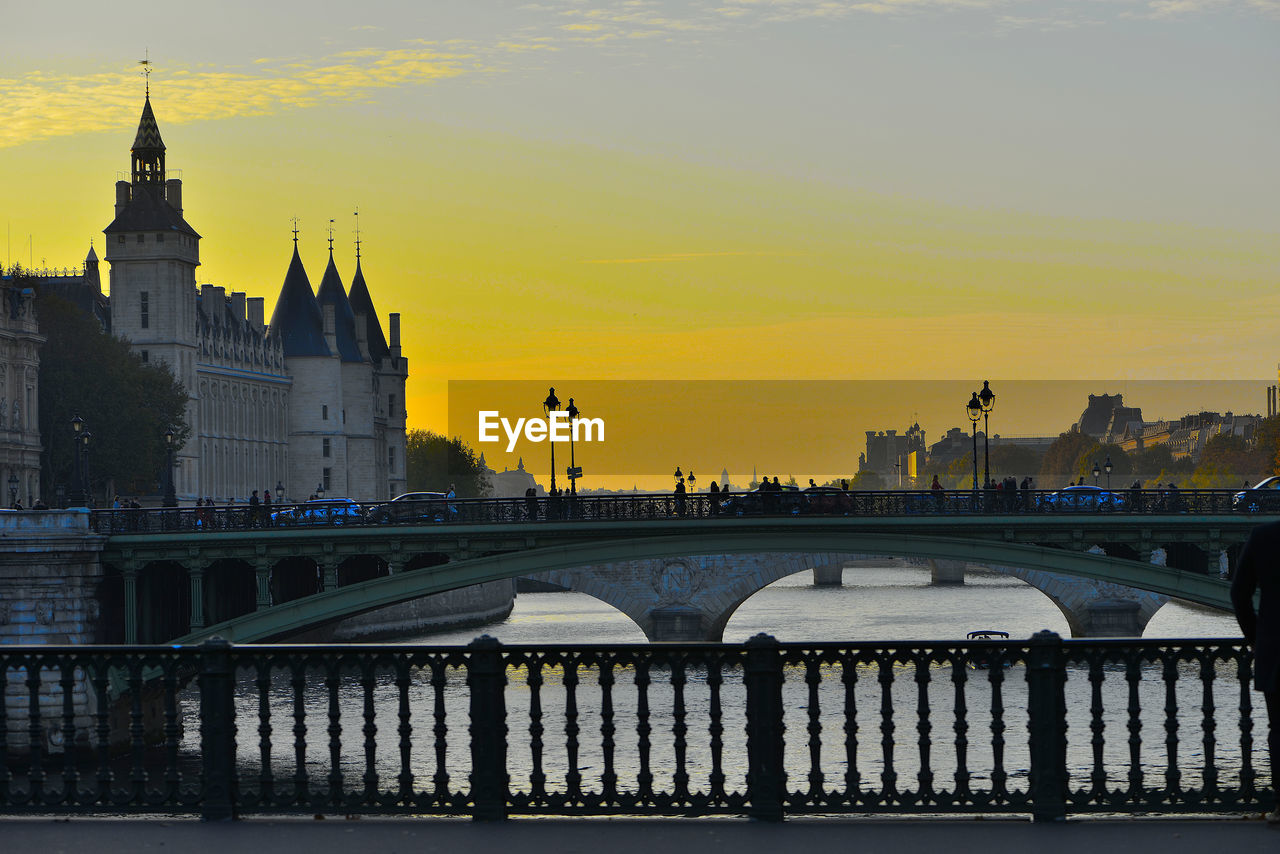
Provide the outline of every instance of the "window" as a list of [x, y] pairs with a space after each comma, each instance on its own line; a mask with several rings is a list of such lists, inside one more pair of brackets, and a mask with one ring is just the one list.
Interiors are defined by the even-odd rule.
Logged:
[[156, 236], [156, 243], [163, 243], [165, 237], [163, 233], [158, 233]]
[[395, 447], [388, 447], [388, 468], [391, 473], [395, 471]]
[[343, 409], [341, 413], [341, 420], [344, 425], [345, 423], [345, 409]]
[[328, 459], [331, 455], [331, 446], [329, 438], [322, 438], [322, 456]]
[[139, 233], [136, 238], [136, 242], [140, 244], [144, 243], [145, 237], [143, 234]]
[[391, 393], [388, 397], [388, 417], [393, 417], [395, 414], [395, 395]]
[[149, 362], [149, 351], [143, 349], [140, 354], [142, 362], [147, 363]]
[[140, 318], [141, 328], [145, 329], [149, 328], [149, 293], [145, 291], [140, 292]]
[[331, 469], [327, 467], [323, 469], [322, 485], [326, 492], [331, 489]]
[[119, 235], [117, 240], [118, 244], [122, 245], [127, 242], [124, 234]]
[[328, 420], [328, 409], [327, 405], [322, 405], [322, 420]]

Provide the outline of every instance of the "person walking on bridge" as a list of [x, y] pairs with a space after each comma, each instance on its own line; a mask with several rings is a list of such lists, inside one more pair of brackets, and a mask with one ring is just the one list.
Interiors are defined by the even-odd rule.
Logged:
[[[1254, 688], [1263, 694], [1268, 715], [1268, 738], [1269, 758], [1273, 787], [1277, 792], [1277, 802], [1274, 809], [1265, 816], [1268, 824], [1280, 824], [1280, 786], [1276, 782], [1280, 767], [1280, 521], [1256, 527], [1251, 533], [1241, 553], [1231, 588], [1231, 598], [1236, 617], [1247, 644], [1252, 647], [1254, 656]], [[1260, 606], [1255, 614], [1253, 603], [1255, 590], [1260, 590]]]

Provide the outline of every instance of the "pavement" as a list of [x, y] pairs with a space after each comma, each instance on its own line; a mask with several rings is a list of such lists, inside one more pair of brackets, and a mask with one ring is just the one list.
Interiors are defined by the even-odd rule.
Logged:
[[336, 819], [250, 819], [222, 824], [170, 818], [64, 818], [54, 819], [0, 818], [0, 851], [45, 854], [97, 852], [181, 852], [185, 854], [246, 854], [296, 852], [308, 854], [354, 854], [366, 851], [382, 854], [631, 854], [777, 854], [837, 852], [863, 854], [1129, 854], [1190, 854], [1280, 852], [1280, 826], [1268, 826], [1258, 815], [1250, 818], [1085, 818], [1041, 825], [1018, 819], [892, 818], [864, 817], [792, 819], [777, 825], [738, 819], [519, 819], [485, 825], [461, 819], [422, 818]]

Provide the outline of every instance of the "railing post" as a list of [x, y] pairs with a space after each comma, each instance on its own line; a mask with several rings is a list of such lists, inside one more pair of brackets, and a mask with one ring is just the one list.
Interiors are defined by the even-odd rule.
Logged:
[[467, 682], [470, 695], [470, 735], [472, 768], [470, 777], [471, 797], [474, 806], [473, 821], [501, 821], [507, 818], [509, 779], [506, 766], [507, 752], [507, 728], [505, 702], [506, 670], [500, 643], [486, 634], [474, 640], [469, 646]]
[[221, 637], [215, 637], [200, 645], [200, 668], [202, 781], [201, 818], [206, 821], [223, 821], [236, 819], [237, 788], [235, 770], [234, 675], [230, 654], [231, 644]]
[[1068, 787], [1066, 756], [1065, 682], [1066, 677], [1062, 638], [1055, 633], [1047, 630], [1036, 633], [1030, 640], [1027, 667], [1030, 752], [1030, 790], [1033, 820], [1037, 822], [1066, 820], [1066, 798]]
[[749, 817], [757, 820], [779, 822], [783, 820], [786, 777], [784, 767], [784, 730], [782, 697], [783, 671], [778, 642], [774, 637], [761, 633], [746, 642], [746, 659], [744, 671], [747, 704], [746, 719], [748, 760], [747, 791]]

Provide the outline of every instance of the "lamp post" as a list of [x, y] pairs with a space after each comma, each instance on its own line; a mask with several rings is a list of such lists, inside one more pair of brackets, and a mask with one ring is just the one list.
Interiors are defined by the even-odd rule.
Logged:
[[690, 493], [696, 493], [696, 477], [693, 471], [691, 469], [687, 476], [687, 480]]
[[976, 392], [975, 392], [966, 406], [966, 412], [972, 426], [973, 454], [973, 489], [976, 494], [978, 487], [977, 449], [976, 432], [976, 426], [982, 415], [982, 406], [980, 401]]
[[1113, 465], [1108, 454], [1105, 460], [1103, 466], [1106, 475], [1107, 489], [1109, 492], [1111, 488], [1110, 479], [1111, 473], [1113, 469]]
[[1095, 487], [1098, 486], [1099, 477], [1101, 472], [1098, 464], [1095, 460], [1092, 471], [1095, 483]]
[[71, 421], [73, 448], [73, 468], [71, 489], [68, 499], [70, 506], [86, 506], [86, 490], [82, 468], [82, 436], [85, 432], [85, 421], [76, 413]]
[[570, 422], [570, 440], [571, 460], [567, 475], [570, 480], [570, 492], [571, 498], [576, 498], [576, 481], [579, 475], [576, 465], [574, 446], [574, 433], [573, 426], [578, 418], [580, 413], [574, 402], [574, 398], [570, 398], [566, 409]]
[[[554, 387], [550, 387], [548, 396], [542, 403], [544, 413], [550, 420], [550, 413], [559, 410], [560, 406], [560, 402], [556, 396]], [[554, 441], [549, 441], [551, 458], [550, 492], [554, 493], [556, 489], [554, 449], [555, 445]]]
[[679, 485], [684, 476], [683, 472], [678, 465], [676, 469], [673, 474], [676, 485]]
[[278, 480], [275, 489], [275, 499], [277, 503], [284, 503], [284, 486], [282, 482]]
[[984, 427], [984, 486], [990, 489], [991, 483], [989, 468], [989, 428], [988, 421], [989, 415], [994, 407], [995, 395], [989, 388], [989, 381], [984, 380], [983, 389], [977, 394], [983, 415]]
[[325, 494], [325, 490], [322, 481], [317, 486], [316, 491], [316, 495], [317, 499], [323, 499]]
[[19, 480], [16, 474], [11, 473], [8, 479], [8, 484], [11, 497], [11, 507], [17, 504], [17, 495], [19, 484]]
[[166, 431], [164, 435], [166, 446], [166, 462], [163, 495], [163, 507], [178, 507], [174, 478], [174, 432], [171, 426]]

